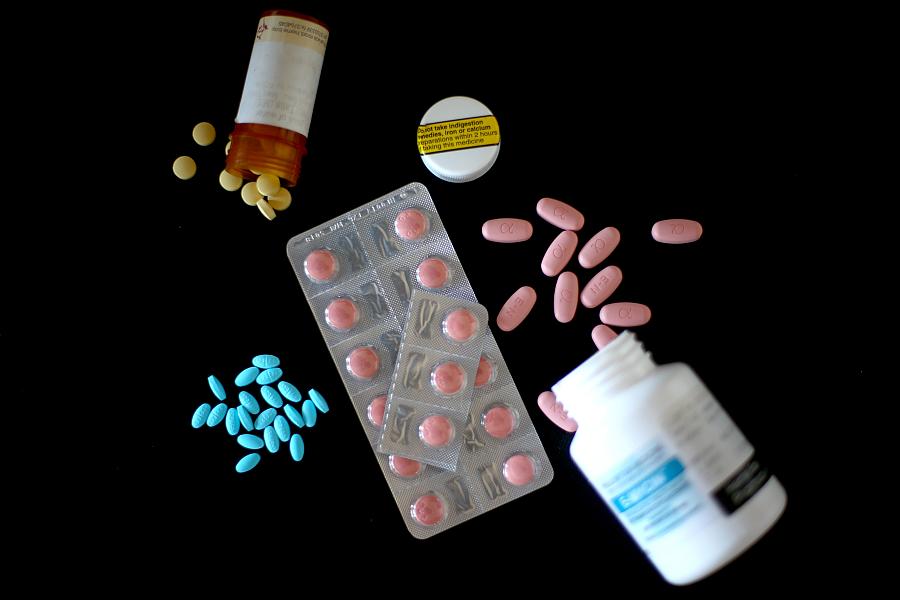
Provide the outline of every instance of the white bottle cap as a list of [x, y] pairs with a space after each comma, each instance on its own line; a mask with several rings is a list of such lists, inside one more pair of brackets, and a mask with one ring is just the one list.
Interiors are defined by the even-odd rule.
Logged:
[[500, 145], [500, 133], [497, 119], [485, 105], [474, 99], [462, 96], [454, 96], [442, 100], [433, 105], [424, 115], [417, 132], [418, 150], [426, 167], [437, 177], [450, 182], [466, 182], [474, 180], [486, 173], [496, 161]]

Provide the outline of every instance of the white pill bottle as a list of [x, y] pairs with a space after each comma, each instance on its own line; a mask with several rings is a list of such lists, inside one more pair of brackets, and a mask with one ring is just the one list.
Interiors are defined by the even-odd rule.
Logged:
[[569, 450], [574, 461], [668, 583], [685, 586], [711, 574], [745, 551], [777, 521], [786, 506], [786, 491], [756, 455], [754, 449], [695, 373], [684, 363], [657, 366], [632, 333], [626, 331], [552, 387], [556, 397], [579, 426]]

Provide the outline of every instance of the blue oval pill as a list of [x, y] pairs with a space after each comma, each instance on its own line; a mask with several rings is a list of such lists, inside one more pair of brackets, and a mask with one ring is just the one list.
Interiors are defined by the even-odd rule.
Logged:
[[244, 406], [239, 406], [237, 410], [240, 421], [246, 431], [251, 432], [254, 428], [253, 419], [249, 412]]
[[235, 470], [239, 473], [244, 473], [252, 469], [259, 463], [260, 459], [260, 455], [257, 453], [253, 453], [245, 456], [236, 464]]
[[290, 440], [290, 453], [294, 461], [298, 461], [302, 460], [304, 453], [304, 443], [301, 436], [298, 434], [293, 434]]
[[211, 427], [215, 426], [222, 422], [227, 412], [227, 404], [221, 403], [214, 407], [208, 416], [206, 424]]
[[260, 408], [257, 400], [250, 393], [242, 390], [239, 394], [239, 399], [240, 403], [244, 406], [249, 413], [254, 414], [259, 413]]
[[256, 367], [250, 367], [240, 372], [235, 379], [235, 384], [240, 387], [245, 387], [254, 381], [261, 371]]
[[276, 356], [268, 354], [256, 355], [252, 360], [253, 365], [261, 369], [267, 369], [276, 367], [280, 365], [280, 359]]
[[286, 419], [282, 415], [276, 416], [273, 424], [277, 435], [282, 442], [288, 442], [290, 437], [290, 427]]
[[193, 415], [192, 420], [192, 427], [196, 429], [201, 427], [205, 424], [210, 413], [211, 409], [210, 405], [207, 403], [203, 403], [196, 409]]
[[276, 381], [281, 377], [283, 373], [280, 368], [275, 367], [261, 372], [256, 378], [256, 383], [262, 385], [266, 385], [272, 383]]
[[208, 376], [208, 383], [212, 391], [219, 401], [224, 401], [226, 398], [226, 394], [223, 384], [213, 375]]
[[319, 392], [314, 389], [309, 389], [309, 395], [316, 407], [323, 413], [327, 413], [329, 410], [329, 406], [325, 399]]
[[229, 408], [226, 414], [225, 421], [225, 426], [228, 433], [233, 436], [237, 434], [240, 429], [240, 421], [236, 408]]
[[285, 381], [280, 381], [277, 386], [280, 393], [287, 399], [292, 402], [299, 402], [302, 400], [302, 396], [299, 390], [293, 385]]
[[255, 430], [261, 430], [272, 424], [277, 414], [277, 410], [273, 408], [268, 408], [259, 415], [256, 420], [255, 425]]
[[304, 422], [308, 427], [312, 427], [316, 424], [317, 414], [315, 404], [311, 400], [306, 399], [301, 406], [301, 411]]
[[243, 434], [237, 437], [237, 441], [242, 447], [253, 450], [259, 449], [263, 447], [264, 443], [263, 439], [255, 435], [249, 434]]
[[268, 425], [264, 430], [264, 434], [265, 444], [270, 453], [275, 453], [279, 450], [280, 444], [279, 440], [276, 433], [271, 425]]
[[303, 418], [301, 414], [297, 409], [290, 405], [284, 405], [284, 411], [288, 418], [292, 422], [299, 428], [304, 427], [304, 422]]
[[262, 396], [266, 403], [275, 408], [280, 408], [284, 403], [277, 391], [273, 388], [265, 385], [260, 388]]

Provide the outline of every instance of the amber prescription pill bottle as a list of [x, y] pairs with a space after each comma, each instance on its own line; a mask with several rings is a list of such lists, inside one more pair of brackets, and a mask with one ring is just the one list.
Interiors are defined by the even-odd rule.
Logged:
[[307, 152], [306, 143], [329, 31], [325, 24], [314, 18], [288, 10], [270, 10], [262, 13], [258, 26], [226, 163], [226, 170], [247, 180], [265, 172], [280, 177], [284, 186], [293, 187], [299, 178], [301, 161]]

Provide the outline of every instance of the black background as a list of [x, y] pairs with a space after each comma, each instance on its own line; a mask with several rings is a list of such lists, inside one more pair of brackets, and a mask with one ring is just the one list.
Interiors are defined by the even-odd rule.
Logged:
[[[834, 167], [831, 149], [847, 124], [834, 113], [842, 77], [851, 71], [841, 38], [809, 15], [636, 12], [494, 9], [478, 5], [352, 8], [312, 2], [280, 5], [322, 18], [331, 28], [305, 159], [292, 206], [271, 223], [217, 183], [263, 3], [216, 9], [176, 5], [149, 7], [111, 33], [118, 56], [86, 73], [106, 116], [96, 137], [73, 149], [75, 155], [97, 144], [121, 181], [115, 193], [97, 189], [102, 215], [78, 231], [93, 259], [66, 296], [80, 307], [73, 319], [72, 362], [93, 343], [105, 348], [104, 382], [90, 393], [110, 417], [97, 463], [101, 482], [90, 520], [94, 530], [112, 534], [114, 554], [127, 557], [133, 548], [157, 548], [147, 565], [160, 570], [185, 560], [238, 561], [244, 551], [288, 570], [305, 560], [337, 568], [377, 589], [376, 568], [395, 566], [420, 578], [439, 565], [471, 593], [511, 592], [508, 575], [572, 586], [620, 586], [631, 591], [671, 592], [576, 469], [568, 454], [570, 435], [557, 429], [538, 411], [535, 398], [590, 355], [597, 311], [580, 308], [573, 323], [560, 324], [552, 318], [553, 281], [540, 273], [540, 258], [558, 230], [536, 217], [535, 204], [543, 195], [563, 199], [586, 215], [580, 242], [609, 224], [620, 229], [623, 241], [607, 263], [621, 266], [625, 279], [613, 299], [647, 303], [654, 319], [636, 332], [658, 362], [684, 361], [697, 371], [789, 491], [788, 509], [774, 529], [739, 560], [691, 589], [721, 594], [788, 581], [799, 588], [831, 584], [842, 575], [817, 566], [854, 552], [831, 549], [851, 529], [845, 516], [830, 505], [837, 495], [832, 476], [843, 468], [845, 442], [834, 442], [832, 418], [841, 401], [864, 402], [863, 333], [837, 317], [837, 301], [846, 301], [863, 212], [849, 190], [854, 174]], [[557, 473], [550, 486], [428, 540], [418, 542], [407, 533], [285, 255], [289, 237], [414, 180], [428, 186], [477, 295], [493, 316], [517, 287], [531, 284], [538, 292], [537, 307], [518, 330], [495, 334]], [[190, 417], [197, 404], [213, 401], [205, 377], [216, 373], [234, 398], [233, 376], [258, 352], [279, 355], [289, 380], [322, 391], [333, 409], [305, 434], [306, 458], [296, 465], [284, 450], [241, 477], [232, 468], [245, 452], [220, 428], [191, 430]], [[499, 119], [503, 144], [495, 167], [475, 182], [451, 185], [429, 174], [415, 150], [414, 129], [429, 105], [450, 95], [469, 95], [485, 103]], [[536, 230], [524, 244], [494, 245], [480, 237], [481, 222], [501, 215], [530, 219]], [[648, 235], [655, 220], [675, 217], [700, 220], [705, 232], [698, 244], [659, 245]], [[171, 162], [182, 153], [195, 157], [200, 170], [185, 183], [171, 175]], [[218, 128], [216, 144], [202, 149], [191, 141], [192, 126], [205, 119]], [[593, 273], [570, 263], [583, 285]], [[10, 322], [14, 335], [28, 325]]]

